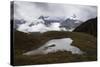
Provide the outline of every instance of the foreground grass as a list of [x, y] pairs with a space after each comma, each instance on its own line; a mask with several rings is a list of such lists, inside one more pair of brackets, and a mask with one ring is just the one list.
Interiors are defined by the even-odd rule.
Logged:
[[15, 62], [14, 60], [15, 65], [27, 65], [31, 64], [29, 65], [36, 64], [46, 64], [55, 63], [59, 63], [72, 62], [76, 62], [89, 61], [95, 61], [96, 59], [96, 55], [92, 56], [94, 55], [89, 56], [85, 54], [83, 55], [72, 54], [69, 52], [63, 51], [59, 51], [55, 53], [51, 53], [43, 55], [37, 55], [29, 56], [21, 55], [17, 55], [15, 58]]

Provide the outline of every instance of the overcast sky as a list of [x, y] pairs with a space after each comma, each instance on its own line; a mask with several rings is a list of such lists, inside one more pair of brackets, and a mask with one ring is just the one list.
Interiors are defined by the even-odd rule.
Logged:
[[75, 14], [77, 19], [84, 21], [85, 21], [91, 18], [95, 18], [97, 15], [97, 7], [95, 6], [79, 5], [74, 5], [70, 4], [72, 5], [66, 4], [60, 4], [50, 3], [46, 3], [32, 2], [19, 1], [15, 1], [14, 4], [14, 18], [17, 19], [24, 19], [28, 21], [32, 21], [42, 15], [45, 16], [50, 16], [63, 17], [67, 17], [65, 18], [73, 16], [73, 14]]

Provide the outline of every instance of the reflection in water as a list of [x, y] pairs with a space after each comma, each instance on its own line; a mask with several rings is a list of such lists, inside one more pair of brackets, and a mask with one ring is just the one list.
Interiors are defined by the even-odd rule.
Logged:
[[47, 54], [51, 52], [54, 53], [52, 52], [61, 51], [69, 51], [73, 54], [83, 54], [83, 53], [78, 47], [74, 46], [71, 45], [73, 41], [71, 38], [63, 38], [59, 39], [54, 39], [50, 40], [44, 44], [44, 45], [37, 49], [32, 51], [29, 51], [23, 54], [24, 55], [30, 55], [43, 54]]

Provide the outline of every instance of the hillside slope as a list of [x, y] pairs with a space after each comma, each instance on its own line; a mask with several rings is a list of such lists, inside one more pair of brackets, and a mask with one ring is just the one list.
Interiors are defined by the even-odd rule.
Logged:
[[82, 32], [90, 34], [97, 37], [97, 18], [92, 18], [94, 19], [91, 19], [85, 22], [79, 26], [73, 31], [75, 32]]

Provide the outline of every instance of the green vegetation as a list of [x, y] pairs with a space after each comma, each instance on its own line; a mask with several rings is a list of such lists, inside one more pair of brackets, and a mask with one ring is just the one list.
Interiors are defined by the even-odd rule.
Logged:
[[[46, 32], [42, 34], [38, 33], [34, 34], [35, 33], [30, 34], [22, 33], [24, 32], [14, 31], [14, 47], [15, 45], [14, 54], [14, 65], [22, 65], [37, 64], [42, 64], [57, 63], [75, 62], [86, 61], [93, 61], [97, 60], [97, 42], [96, 37], [92, 36], [88, 34], [77, 32], [71, 32], [59, 31], [61, 32], [57, 31], [52, 31]], [[39, 55], [29, 56], [22, 55], [23, 53], [28, 51], [31, 50], [35, 49], [41, 46], [48, 41], [52, 39], [58, 39], [60, 38], [72, 38], [73, 40], [72, 46], [73, 45], [74, 45], [81, 49], [81, 50], [85, 52], [83, 55], [71, 54], [71, 52], [63, 51], [59, 51], [55, 53], [51, 53], [43, 55]]]

